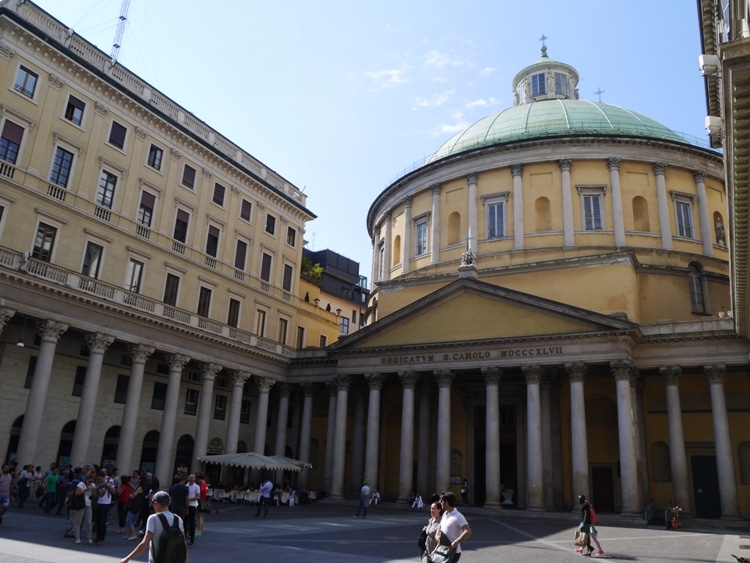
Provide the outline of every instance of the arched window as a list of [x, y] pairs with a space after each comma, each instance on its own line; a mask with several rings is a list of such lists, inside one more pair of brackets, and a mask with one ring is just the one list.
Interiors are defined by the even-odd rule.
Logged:
[[652, 473], [654, 482], [665, 482], [667, 483], [672, 481], [671, 474], [671, 466], [669, 448], [666, 443], [660, 441], [654, 443], [651, 448], [652, 468]]
[[460, 243], [461, 233], [461, 215], [457, 212], [452, 212], [448, 217], [448, 244], [451, 245]]
[[399, 234], [394, 237], [393, 247], [392, 260], [392, 265], [394, 266], [401, 263], [401, 238]]
[[632, 201], [632, 208], [634, 223], [634, 230], [641, 232], [650, 232], [650, 223], [648, 213], [648, 203], [646, 199], [640, 196], [635, 196]]
[[117, 459], [117, 454], [121, 427], [119, 425], [113, 426], [108, 429], [105, 435], [102, 456], [102, 465], [105, 465], [109, 463], [115, 464]]
[[535, 232], [543, 232], [552, 230], [551, 223], [551, 219], [550, 202], [548, 198], [544, 197], [539, 197], [535, 202]]
[[689, 284], [692, 312], [695, 314], [708, 314], [708, 307], [706, 293], [706, 280], [705, 273], [700, 264], [692, 263], [688, 266], [689, 272]]
[[151, 430], [144, 437], [141, 451], [140, 468], [153, 472], [155, 465], [159, 439], [159, 431], [155, 430]]
[[189, 472], [192, 464], [193, 451], [194, 445], [194, 440], [192, 436], [188, 434], [184, 434], [178, 439], [175, 458], [175, 464], [173, 469], [175, 472], [179, 472], [179, 468], [183, 468], [185, 472]]
[[61, 462], [69, 463], [70, 454], [71, 454], [73, 438], [75, 433], [76, 424], [76, 420], [71, 420], [64, 425], [61, 432], [56, 461]]

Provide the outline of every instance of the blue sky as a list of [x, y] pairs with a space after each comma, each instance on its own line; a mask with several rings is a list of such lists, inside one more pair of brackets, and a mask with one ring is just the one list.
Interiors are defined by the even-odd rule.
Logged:
[[[516, 73], [539, 58], [542, 35], [546, 35], [549, 57], [573, 65], [580, 73], [580, 98], [601, 101], [642, 113], [706, 145], [703, 121], [706, 111], [704, 84], [696, 62], [701, 49], [695, 0], [570, 0], [507, 1], [382, 0], [376, 3], [332, 0], [305, 0], [199, 2], [192, 0], [131, 0], [118, 61], [305, 191], [309, 209], [319, 217], [307, 225], [305, 238], [313, 251], [328, 248], [360, 262], [360, 273], [370, 277], [371, 247], [365, 221], [370, 204], [386, 186], [434, 152], [448, 138], [483, 117], [513, 105], [511, 82]], [[37, 4], [106, 52], [111, 52], [122, 0], [39, 0]]]

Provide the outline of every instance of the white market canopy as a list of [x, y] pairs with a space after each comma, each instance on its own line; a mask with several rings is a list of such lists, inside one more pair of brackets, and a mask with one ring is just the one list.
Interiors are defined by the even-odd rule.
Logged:
[[300, 471], [305, 467], [309, 468], [313, 467], [310, 463], [281, 456], [266, 456], [253, 452], [239, 453], [199, 456], [197, 460], [207, 463], [214, 463], [228, 466], [274, 470], [283, 470]]

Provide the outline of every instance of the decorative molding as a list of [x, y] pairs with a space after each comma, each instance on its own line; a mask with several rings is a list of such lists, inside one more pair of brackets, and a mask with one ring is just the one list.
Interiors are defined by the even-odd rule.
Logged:
[[141, 140], [141, 141], [145, 140], [148, 136], [148, 134], [147, 130], [137, 126], [135, 128], [135, 132], [137, 139]]
[[109, 113], [109, 109], [103, 104], [97, 101], [95, 103], [95, 110], [97, 114], [104, 117], [105, 116]]
[[58, 90], [63, 87], [65, 83], [61, 78], [54, 74], [50, 73], [48, 78], [50, 86]]

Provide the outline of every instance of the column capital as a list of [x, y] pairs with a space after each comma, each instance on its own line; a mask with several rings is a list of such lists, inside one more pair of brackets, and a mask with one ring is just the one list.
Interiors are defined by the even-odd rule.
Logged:
[[704, 372], [708, 380], [709, 384], [723, 384], [725, 379], [726, 373], [726, 365], [708, 365], [704, 367]]
[[315, 390], [315, 383], [309, 382], [304, 383], [300, 384], [303, 394], [304, 397], [313, 397]]
[[385, 214], [385, 223], [389, 225], [392, 221], [392, 219], [393, 215], [392, 210], [388, 210]]
[[379, 390], [382, 388], [382, 384], [384, 380], [383, 374], [379, 373], [368, 373], [364, 375], [370, 390]]
[[62, 334], [68, 329], [69, 325], [57, 321], [49, 320], [42, 320], [37, 322], [37, 330], [42, 341], [56, 343]]
[[220, 364], [214, 363], [202, 363], [200, 366], [200, 372], [204, 381], [209, 380], [213, 381], [218, 373], [224, 367]]
[[558, 159], [558, 164], [562, 172], [568, 172], [571, 170], [572, 166], [572, 159], [560, 159], [559, 161]]
[[632, 363], [628, 360], [618, 360], [610, 362], [610, 366], [612, 374], [615, 377], [616, 381], [626, 380], [631, 382], [633, 375], [633, 368]]
[[98, 333], [86, 334], [84, 338], [90, 352], [104, 354], [109, 346], [114, 342], [115, 338], [112, 336], [97, 332]]
[[609, 157], [607, 160], [608, 166], [610, 171], [619, 171], [620, 167], [620, 164], [622, 159], [617, 157]]
[[478, 180], [478, 173], [476, 172], [469, 172], [466, 177], [469, 184], [476, 184]]
[[268, 393], [277, 381], [272, 378], [264, 376], [255, 376], [256, 382], [260, 392], [264, 393]]
[[247, 381], [251, 376], [251, 372], [240, 370], [231, 370], [229, 373], [234, 387], [243, 387]]
[[567, 374], [570, 381], [582, 382], [584, 380], [587, 370], [587, 365], [582, 362], [576, 362], [572, 363], [566, 363], [564, 366]]
[[654, 173], [657, 175], [664, 175], [665, 170], [667, 166], [667, 164], [663, 162], [655, 162], [653, 165]]
[[398, 375], [404, 388], [409, 388], [414, 389], [415, 386], [418, 379], [418, 375], [412, 370], [408, 370], [404, 371], [399, 371]]
[[439, 388], [450, 387], [454, 378], [453, 372], [449, 370], [435, 370], [434, 375], [437, 382]]
[[703, 172], [698, 171], [694, 171], [693, 175], [695, 183], [704, 183], [705, 179], [705, 173]]
[[487, 386], [495, 385], [499, 385], [502, 376], [503, 370], [498, 367], [482, 367], [481, 372], [484, 378], [485, 384]]
[[511, 172], [513, 177], [515, 177], [522, 176], [523, 172], [523, 164], [512, 164], [511, 167]]
[[189, 356], [180, 354], [171, 354], [165, 354], [168, 365], [171, 371], [181, 371], [184, 367], [191, 359]]
[[410, 196], [406, 196], [403, 200], [404, 209], [406, 210], [410, 210], [411, 209], [412, 197]]
[[679, 366], [666, 366], [664, 367], [660, 367], [659, 370], [660, 375], [664, 378], [666, 385], [678, 385], [680, 377], [682, 373], [682, 368]]
[[335, 377], [325, 382], [329, 392], [329, 398], [331, 397], [335, 397], [337, 394], [338, 389], [337, 386], [337, 381]]
[[16, 311], [11, 309], [4, 307], [0, 307], [0, 331], [4, 328], [8, 320], [16, 315]]
[[348, 375], [337, 375], [334, 380], [337, 391], [348, 391], [351, 383], [351, 381]]
[[433, 195], [439, 195], [441, 192], [442, 188], [442, 184], [440, 183], [434, 183], [429, 186], [429, 188]]
[[532, 365], [530, 366], [522, 366], [522, 371], [527, 385], [536, 384], [540, 384], [544, 373], [544, 368], [539, 365]]
[[128, 352], [133, 362], [140, 363], [145, 363], [148, 358], [154, 353], [155, 349], [154, 347], [142, 344], [132, 344], [127, 346]]
[[277, 386], [281, 398], [289, 398], [291, 394], [291, 387], [289, 384], [285, 383], [281, 383]]

